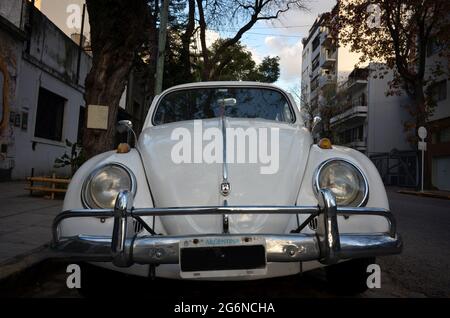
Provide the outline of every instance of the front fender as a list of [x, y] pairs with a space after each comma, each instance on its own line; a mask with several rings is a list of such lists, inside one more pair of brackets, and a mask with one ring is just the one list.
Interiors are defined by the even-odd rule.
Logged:
[[111, 151], [100, 154], [90, 159], [80, 167], [73, 177], [67, 191], [63, 206], [63, 210], [67, 210], [85, 208], [82, 203], [81, 196], [82, 187], [85, 180], [94, 169], [100, 166], [110, 163], [121, 163], [128, 167], [135, 176], [137, 185], [134, 200], [134, 207], [153, 207], [153, 203], [145, 172], [139, 154], [136, 149], [132, 149], [129, 153], [118, 153], [115, 151]]
[[[335, 146], [331, 149], [322, 149], [316, 145], [312, 145], [309, 154], [308, 161], [302, 181], [297, 200], [297, 205], [318, 205], [318, 201], [313, 188], [313, 181], [316, 171], [320, 164], [329, 159], [335, 158], [345, 159], [359, 167], [366, 177], [368, 182], [369, 188], [368, 200], [365, 206], [370, 207], [390, 209], [384, 185], [378, 171], [370, 159], [360, 152], [350, 148], [339, 146]], [[346, 218], [339, 216], [338, 221], [339, 229], [341, 233], [378, 233], [389, 231], [389, 224], [384, 218], [376, 216], [353, 216]], [[302, 223], [307, 218], [304, 216], [299, 216], [299, 222], [293, 218], [290, 223], [290, 227], [288, 231]], [[312, 232], [310, 228], [306, 227], [304, 232]]]
[[[140, 155], [136, 149], [132, 149], [129, 153], [118, 153], [115, 151], [111, 151], [100, 154], [90, 159], [80, 167], [73, 177], [69, 186], [64, 200], [63, 211], [87, 208], [82, 205], [81, 193], [84, 182], [91, 172], [98, 167], [110, 163], [120, 163], [128, 167], [134, 175], [136, 179], [136, 193], [134, 199], [134, 208], [154, 207], [153, 201]], [[98, 235], [110, 235], [113, 227], [113, 218], [104, 220], [96, 218], [79, 218], [77, 219], [66, 220], [61, 223], [60, 231], [66, 235], [84, 234], [89, 235], [94, 233]], [[142, 218], [159, 233], [164, 233], [165, 231], [158, 217], [154, 225], [153, 218], [149, 217]]]

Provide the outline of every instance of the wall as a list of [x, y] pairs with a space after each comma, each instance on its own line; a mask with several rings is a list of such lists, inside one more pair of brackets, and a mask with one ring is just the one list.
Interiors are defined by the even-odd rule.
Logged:
[[[3, 113], [4, 119], [0, 125], [0, 145], [2, 145], [0, 153], [0, 180], [10, 178], [11, 171], [14, 164], [14, 159], [11, 153], [11, 148], [14, 144], [14, 124], [10, 124], [10, 111], [16, 108], [17, 85], [18, 77], [20, 70], [20, 63], [23, 39], [24, 39], [24, 34], [8, 21], [0, 15], [0, 69], [4, 77], [4, 87], [0, 87], [2, 94]], [[14, 122], [14, 116], [12, 119]]]
[[[392, 70], [381, 79], [378, 72], [374, 71], [370, 73], [368, 83], [368, 132], [367, 149], [369, 154], [384, 152], [389, 152], [395, 148], [398, 150], [412, 150], [411, 146], [406, 140], [406, 135], [403, 130], [404, 128], [403, 123], [411, 118], [404, 106], [408, 103], [408, 99], [405, 95], [397, 96], [385, 96], [389, 86], [388, 82], [393, 79]], [[372, 63], [369, 67], [374, 70], [379, 70], [379, 65]]]
[[[64, 140], [67, 139], [72, 142], [77, 140], [78, 123], [79, 107], [84, 104], [83, 93], [74, 89], [69, 85], [57, 79], [24, 59], [21, 72], [21, 79], [18, 88], [20, 95], [18, 99], [18, 104], [22, 110], [28, 111], [28, 120], [29, 124], [27, 130], [15, 129], [15, 163], [16, 167], [13, 171], [13, 179], [22, 179], [30, 175], [32, 167], [37, 175], [43, 175], [48, 174], [54, 170], [57, 174], [68, 175], [69, 169], [53, 169], [53, 163], [55, 158], [71, 150], [66, 147]], [[67, 99], [65, 106], [64, 113], [62, 141], [60, 142], [34, 137], [37, 106], [40, 86]]]
[[4, 17], [6, 19], [10, 22], [16, 27], [18, 28], [22, 28], [23, 23], [20, 23], [23, 21], [22, 16], [23, 12], [22, 7], [22, 5], [25, 0], [3, 0], [1, 1], [0, 2], [0, 16]]
[[[6, 130], [9, 138], [7, 156], [13, 162], [12, 179], [22, 179], [30, 175], [32, 167], [37, 175], [49, 175], [53, 170], [59, 175], [69, 175], [70, 168], [58, 169], [53, 168], [55, 158], [71, 150], [65, 144], [65, 138], [72, 142], [77, 140], [79, 111], [84, 102], [84, 80], [91, 67], [91, 58], [83, 52], [81, 54], [79, 78], [77, 78], [78, 46], [46, 17], [35, 9], [31, 22], [30, 35], [21, 35], [19, 28], [7, 35], [5, 26], [0, 25], [0, 54], [8, 56], [7, 64], [11, 74], [10, 112], [19, 118], [17, 127], [12, 121]], [[61, 142], [34, 137], [39, 91], [40, 87], [44, 88], [67, 99], [64, 108], [63, 127]], [[27, 125], [22, 125], [27, 115]]]

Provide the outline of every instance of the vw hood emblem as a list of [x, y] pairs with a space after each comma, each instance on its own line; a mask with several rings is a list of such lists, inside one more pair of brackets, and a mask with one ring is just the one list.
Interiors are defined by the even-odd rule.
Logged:
[[222, 182], [220, 186], [220, 193], [224, 196], [228, 196], [231, 190], [231, 186], [230, 183], [225, 181], [226, 182]]

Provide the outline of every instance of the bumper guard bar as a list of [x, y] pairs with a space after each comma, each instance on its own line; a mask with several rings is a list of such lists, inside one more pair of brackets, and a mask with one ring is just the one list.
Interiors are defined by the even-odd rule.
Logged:
[[[396, 222], [391, 212], [385, 209], [375, 208], [367, 208], [337, 207], [334, 197], [329, 189], [322, 189], [319, 194], [319, 206], [227, 206], [205, 207], [155, 208], [133, 208], [133, 198], [131, 193], [127, 191], [119, 192], [114, 209], [82, 209], [62, 212], [55, 219], [53, 225], [53, 247], [57, 256], [75, 260], [98, 261], [108, 261], [120, 267], [128, 267], [134, 264], [179, 264], [179, 245], [182, 241], [204, 237], [230, 238], [263, 237], [266, 242], [267, 262], [295, 262], [317, 260], [324, 264], [333, 264], [343, 259], [377, 256], [400, 253], [402, 249], [402, 241], [396, 230]], [[300, 233], [296, 234], [220, 234], [176, 236], [152, 235], [138, 235], [133, 229], [131, 219], [135, 218], [141, 223], [144, 216], [207, 215], [224, 215], [244, 214], [298, 214], [307, 215], [318, 214], [318, 226], [315, 234]], [[100, 236], [80, 235], [69, 237], [60, 237], [58, 231], [60, 223], [66, 219], [81, 217], [114, 218], [112, 236]], [[389, 222], [389, 231], [385, 233], [353, 234], [339, 234], [337, 215], [349, 216], [354, 215], [371, 215], [384, 217]]]

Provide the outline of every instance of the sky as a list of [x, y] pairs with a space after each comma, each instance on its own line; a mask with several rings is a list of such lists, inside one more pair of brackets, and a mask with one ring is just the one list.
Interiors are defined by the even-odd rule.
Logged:
[[264, 56], [280, 56], [280, 78], [275, 84], [289, 91], [300, 87], [302, 46], [302, 38], [307, 36], [309, 30], [319, 14], [330, 11], [336, 3], [336, 0], [309, 0], [305, 2], [309, 9], [308, 11], [300, 11], [296, 9], [292, 9], [281, 15], [277, 21], [267, 22], [259, 22], [243, 36], [242, 41], [252, 53], [257, 62], [261, 60]]
[[[241, 41], [253, 55], [254, 60], [258, 63], [266, 56], [280, 56], [280, 78], [275, 84], [289, 91], [298, 88], [300, 84], [301, 72], [302, 38], [308, 35], [308, 31], [319, 14], [332, 10], [337, 0], [305, 0], [305, 3], [309, 10], [305, 11], [301, 11], [294, 9], [280, 15], [279, 19], [275, 21], [260, 21], [250, 30], [244, 34]], [[41, 10], [60, 28], [67, 34], [74, 33], [72, 29], [67, 26], [67, 20], [77, 5], [80, 9], [85, 0], [37, 0], [41, 6]], [[220, 37], [229, 37], [234, 35], [235, 30], [230, 30], [218, 32], [210, 30], [207, 38], [209, 43]], [[72, 26], [75, 21], [72, 20]]]

